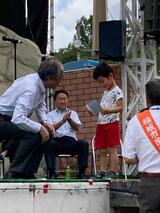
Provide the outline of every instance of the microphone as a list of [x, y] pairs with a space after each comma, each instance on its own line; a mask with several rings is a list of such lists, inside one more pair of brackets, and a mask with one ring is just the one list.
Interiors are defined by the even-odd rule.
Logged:
[[22, 43], [22, 41], [17, 39], [10, 38], [6, 36], [3, 36], [2, 39], [3, 41], [7, 41], [11, 42], [15, 44], [20, 43]]

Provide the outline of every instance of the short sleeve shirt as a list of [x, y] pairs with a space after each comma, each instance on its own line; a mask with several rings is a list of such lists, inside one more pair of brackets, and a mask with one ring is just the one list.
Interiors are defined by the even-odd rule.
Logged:
[[[64, 124], [57, 129], [55, 135], [54, 133], [54, 137], [60, 137], [67, 136], [72, 137], [76, 139], [77, 139], [76, 136], [76, 132], [70, 125], [68, 121], [67, 120]], [[65, 111], [61, 111], [56, 108], [57, 109], [55, 109], [47, 114], [47, 119], [50, 124], [55, 124], [62, 120], [67, 110], [67, 108]], [[71, 119], [78, 124], [81, 125], [81, 122], [77, 113], [76, 112], [71, 110]]]
[[[102, 108], [104, 107], [110, 109], [112, 109], [116, 107], [116, 103], [119, 99], [123, 98], [123, 94], [121, 89], [117, 86], [115, 86], [112, 90], [108, 91], [104, 91], [100, 104]], [[116, 121], [120, 120], [119, 119], [119, 113], [115, 113], [107, 114], [104, 115], [100, 112], [99, 111], [98, 119], [97, 123], [100, 124], [105, 124], [110, 123]]]
[[[123, 150], [122, 154], [124, 158], [125, 157], [129, 159], [134, 159], [137, 157], [139, 161], [138, 166], [139, 173], [140, 172], [159, 173], [160, 173], [160, 154], [152, 144], [149, 140], [144, 131], [136, 115], [129, 121], [125, 135], [125, 137], [123, 145]], [[159, 105], [159, 110], [157, 110], [153, 107], [152, 106], [150, 111], [152, 116], [154, 120], [160, 129], [160, 107]]]

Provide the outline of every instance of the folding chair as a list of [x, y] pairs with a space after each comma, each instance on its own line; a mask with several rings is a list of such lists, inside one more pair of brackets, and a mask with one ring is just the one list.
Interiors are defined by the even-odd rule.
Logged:
[[[127, 165], [124, 160], [124, 159], [122, 155], [122, 168], [121, 168], [123, 173], [124, 173], [125, 178], [127, 181], [127, 178], [128, 180], [127, 175], [131, 176], [129, 175], [136, 176], [138, 175], [138, 171], [137, 164], [135, 165]], [[123, 151], [123, 145], [122, 141], [120, 141], [121, 149], [122, 153]]]
[[[124, 158], [121, 154], [122, 161], [121, 166], [121, 170], [125, 171], [124, 172], [125, 179], [127, 180], [127, 165], [125, 163]], [[123, 152], [123, 145], [122, 140], [120, 140], [121, 152]]]
[[[72, 157], [76, 158], [79, 156], [76, 155], [64, 154], [60, 154], [55, 157], [57, 158], [72, 158]], [[56, 161], [56, 173], [60, 174], [58, 173], [62, 172], [59, 170], [59, 162]], [[76, 171], [74, 171], [75, 174], [77, 172], [77, 168]]]
[[[5, 170], [4, 159], [1, 155], [0, 157], [0, 178], [4, 178]], [[1, 146], [5, 141], [4, 140], [0, 140]]]
[[97, 173], [96, 164], [96, 159], [95, 146], [95, 140], [96, 136], [93, 136], [93, 138], [91, 140], [92, 156], [92, 160], [91, 164], [92, 162], [91, 169], [91, 175], [94, 167], [94, 175], [98, 174]]
[[[96, 160], [95, 145], [95, 140], [96, 136], [93, 136], [92, 141], [91, 139], [92, 153], [92, 161], [93, 167], [92, 165], [91, 168], [92, 169], [92, 166], [94, 169], [94, 175], [98, 174], [97, 173], [96, 164]], [[122, 170], [122, 166], [123, 167], [125, 179], [127, 179], [127, 169], [126, 165], [124, 161], [124, 159], [122, 155], [123, 154], [118, 154], [118, 157], [121, 158], [122, 158], [121, 167]], [[123, 145], [122, 140], [120, 140], [121, 152], [123, 151]], [[91, 172], [92, 175], [92, 170]]]

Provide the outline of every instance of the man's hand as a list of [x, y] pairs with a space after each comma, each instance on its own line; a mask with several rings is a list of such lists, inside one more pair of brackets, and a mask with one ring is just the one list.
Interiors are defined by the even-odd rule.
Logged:
[[70, 119], [71, 113], [71, 111], [67, 111], [64, 116], [63, 119], [64, 120], [66, 121]]
[[126, 164], [138, 164], [139, 161], [137, 157], [135, 159], [131, 159], [124, 157], [124, 160]]
[[50, 135], [47, 129], [42, 125], [41, 124], [40, 134], [42, 139], [42, 143], [44, 143], [48, 141], [50, 137]]
[[53, 125], [49, 124], [47, 121], [43, 121], [42, 124], [49, 132], [49, 133], [53, 135], [55, 133], [55, 129]]

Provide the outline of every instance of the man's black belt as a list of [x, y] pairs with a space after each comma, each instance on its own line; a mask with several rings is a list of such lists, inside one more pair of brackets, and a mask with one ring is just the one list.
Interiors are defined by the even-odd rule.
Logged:
[[12, 118], [12, 117], [8, 115], [4, 115], [0, 113], [0, 117], [6, 118], [5, 119], [10, 121]]
[[160, 178], [160, 173], [152, 173], [144, 172], [140, 172], [139, 175], [141, 177], [155, 178]]

